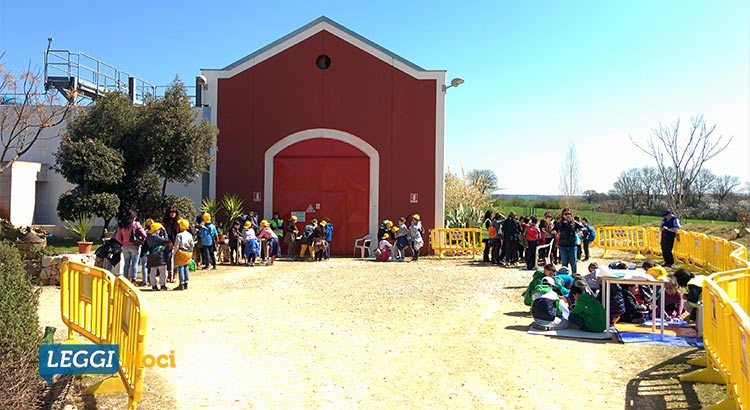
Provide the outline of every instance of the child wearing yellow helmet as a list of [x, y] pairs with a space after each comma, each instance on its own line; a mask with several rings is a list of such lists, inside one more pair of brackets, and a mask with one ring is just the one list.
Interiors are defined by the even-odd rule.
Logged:
[[[167, 274], [167, 261], [168, 237], [161, 223], [154, 222], [150, 225], [145, 243], [147, 264], [149, 271], [149, 280], [152, 290], [156, 291], [160, 290], [164, 291], [168, 290], [166, 286]], [[157, 287], [156, 280], [158, 274], [161, 288]]]
[[391, 257], [392, 244], [389, 241], [390, 236], [388, 233], [384, 233], [379, 243], [375, 253], [376, 255], [376, 261], [385, 262], [389, 261]]
[[207, 269], [210, 262], [214, 270], [216, 268], [216, 255], [215, 257], [216, 244], [218, 240], [218, 232], [215, 225], [211, 221], [211, 217], [207, 212], [202, 215], [203, 224], [200, 228], [198, 234], [202, 248], [202, 269]]
[[409, 237], [410, 247], [412, 251], [414, 261], [418, 261], [420, 250], [424, 244], [422, 236], [423, 232], [419, 214], [414, 214], [412, 217], [412, 223], [409, 229]]
[[400, 217], [398, 221], [398, 228], [394, 227], [395, 231], [396, 229], [395, 236], [396, 241], [395, 256], [395, 260], [403, 263], [405, 256], [405, 250], [409, 245], [409, 231], [406, 225], [406, 217]]
[[299, 232], [299, 228], [297, 227], [297, 223], [298, 219], [296, 215], [292, 215], [289, 222], [287, 223], [285, 231], [284, 241], [288, 248], [287, 251], [287, 256], [290, 261], [297, 260], [296, 253], [296, 245], [298, 240]]
[[189, 221], [185, 219], [179, 219], [178, 224], [180, 231], [176, 237], [174, 245], [174, 266], [180, 283], [174, 290], [187, 290], [189, 277], [189, 266], [192, 259], [192, 255], [194, 248], [194, 240], [192, 235], [189, 231]]
[[239, 245], [241, 238], [241, 228], [239, 220], [234, 220], [228, 234], [228, 244], [230, 251], [230, 263], [233, 265], [239, 265], [241, 257], [240, 252]]
[[247, 220], [244, 224], [242, 231], [243, 245], [243, 254], [245, 258], [245, 265], [254, 266], [257, 256], [261, 253], [260, 244], [257, 239], [255, 230], [252, 224], [251, 220]]
[[257, 236], [260, 241], [265, 240], [265, 246], [262, 246], [261, 254], [266, 258], [266, 265], [273, 265], [276, 257], [281, 255], [280, 245], [278, 237], [271, 227], [269, 222], [266, 220], [261, 220], [261, 229]]

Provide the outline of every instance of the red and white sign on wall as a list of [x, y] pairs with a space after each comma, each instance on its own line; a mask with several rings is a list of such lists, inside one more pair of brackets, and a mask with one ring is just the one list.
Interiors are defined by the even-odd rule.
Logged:
[[410, 203], [418, 203], [418, 193], [410, 193], [409, 197], [410, 199]]
[[256, 202], [261, 202], [261, 192], [253, 192], [253, 201]]

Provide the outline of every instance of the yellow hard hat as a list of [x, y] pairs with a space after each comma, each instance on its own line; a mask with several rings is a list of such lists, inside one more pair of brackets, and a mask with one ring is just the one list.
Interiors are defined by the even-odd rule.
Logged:
[[149, 233], [154, 233], [158, 231], [163, 228], [163, 225], [161, 223], [155, 222], [151, 224], [149, 231]]
[[260, 223], [260, 225], [265, 227], [266, 226], [270, 226], [270, 223], [266, 220], [262, 220]]
[[413, 217], [414, 219], [419, 221], [420, 219], [420, 215], [418, 214], [414, 214]]
[[325, 220], [324, 220], [320, 222], [321, 227], [322, 226], [326, 226], [327, 224]]
[[299, 219], [298, 218], [296, 215], [292, 215], [290, 219], [295, 222]]
[[383, 234], [382, 239], [388, 239], [390, 237], [388, 233], [384, 233], [386, 234]]
[[209, 223], [211, 221], [211, 217], [210, 214], [206, 213], [203, 213], [202, 215], [202, 219], [204, 223]]
[[661, 266], [655, 266], [653, 267], [648, 269], [647, 273], [655, 278], [661, 280], [667, 277], [667, 273], [666, 269]]
[[252, 225], [250, 221], [249, 220], [244, 223], [244, 228], [246, 229], [251, 227]]
[[389, 220], [387, 220], [386, 219], [385, 224], [387, 228], [391, 228], [393, 226], [393, 222]]
[[399, 228], [394, 226], [392, 229], [392, 231], [394, 234], [397, 233], [397, 232]]
[[182, 231], [184, 231], [188, 229], [190, 224], [188, 220], [183, 218], [182, 218], [177, 221], [178, 225]]

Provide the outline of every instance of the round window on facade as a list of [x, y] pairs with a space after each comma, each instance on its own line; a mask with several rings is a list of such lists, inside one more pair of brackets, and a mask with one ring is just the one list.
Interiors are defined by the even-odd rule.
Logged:
[[331, 61], [330, 57], [324, 54], [319, 56], [318, 56], [316, 60], [316, 65], [319, 69], [324, 70], [328, 69], [331, 65]]

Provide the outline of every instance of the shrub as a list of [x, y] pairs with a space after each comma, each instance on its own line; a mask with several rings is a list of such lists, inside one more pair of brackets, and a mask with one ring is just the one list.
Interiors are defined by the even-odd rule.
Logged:
[[18, 251], [10, 244], [0, 243], [0, 358], [0, 408], [9, 409], [37, 408], [43, 389], [42, 379], [38, 376], [38, 351], [40, 336], [37, 311], [38, 295], [24, 269], [24, 263]]

